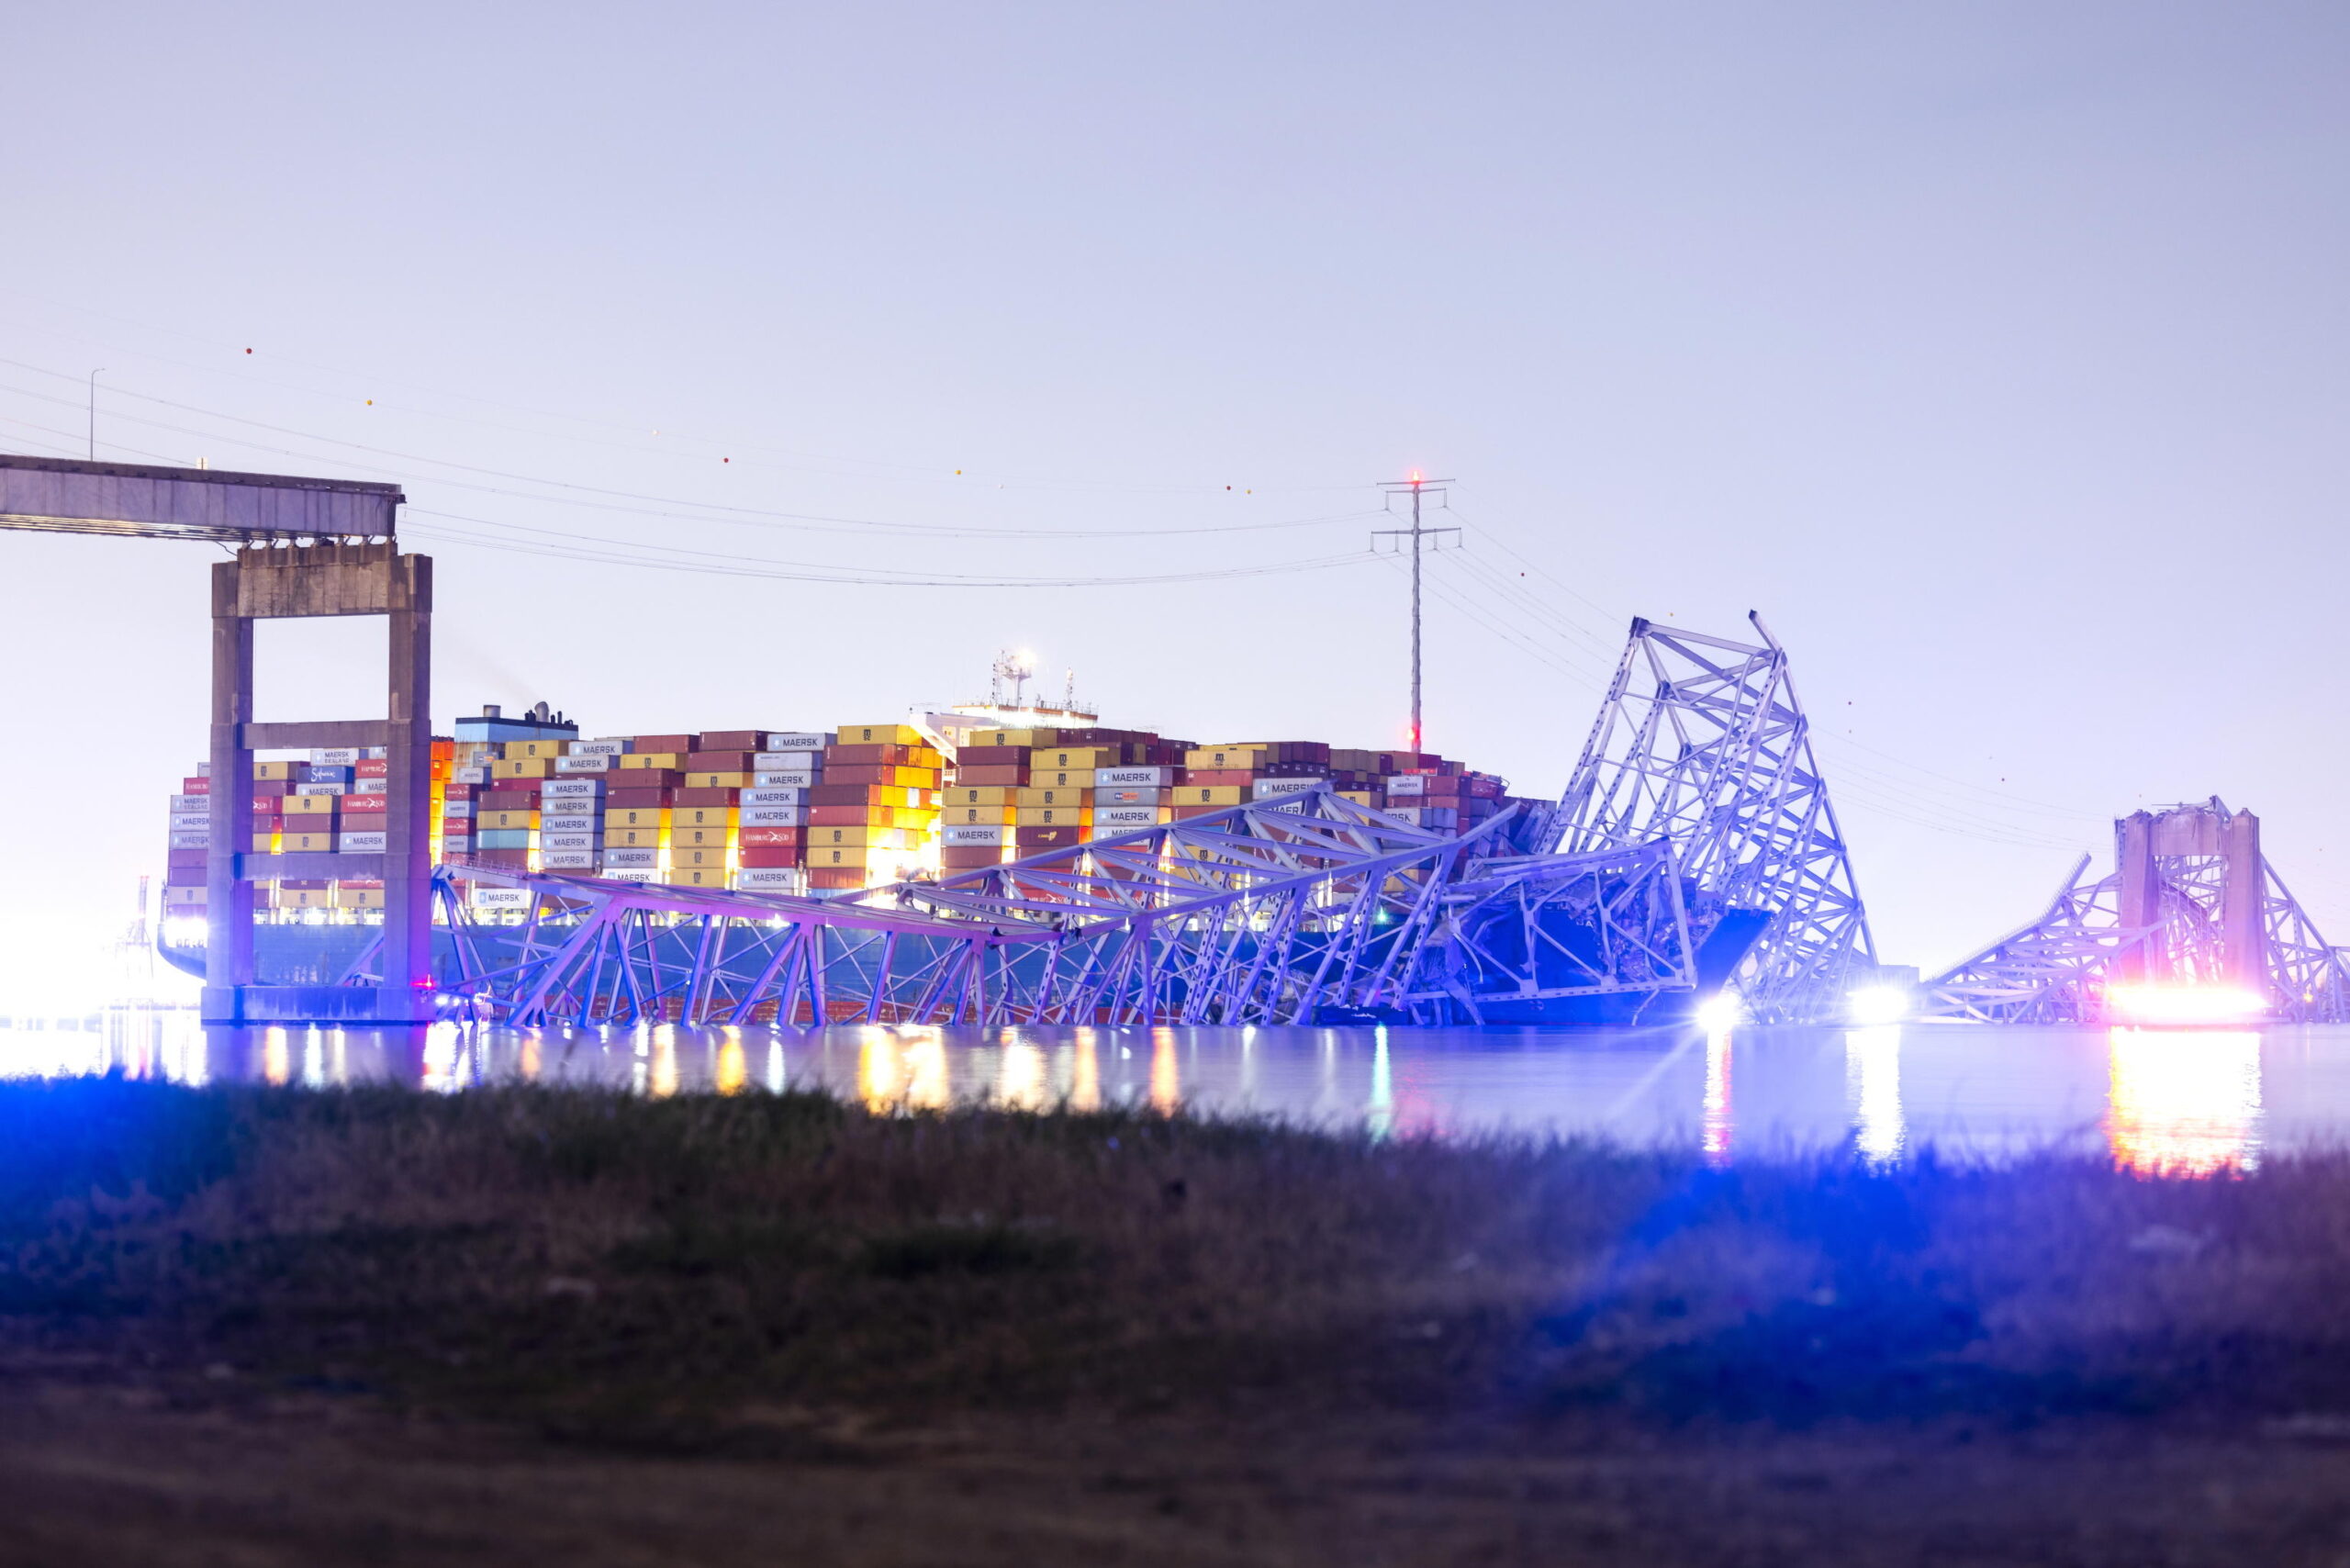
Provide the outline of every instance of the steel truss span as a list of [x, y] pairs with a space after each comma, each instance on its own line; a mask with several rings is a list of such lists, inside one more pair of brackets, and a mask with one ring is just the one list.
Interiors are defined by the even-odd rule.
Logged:
[[1761, 644], [1750, 644], [1637, 621], [1565, 793], [1540, 837], [1553, 853], [1486, 867], [1475, 883], [1454, 890], [1441, 942], [1423, 968], [1422, 999], [1449, 995], [1470, 1019], [1542, 999], [1633, 991], [1687, 992], [1729, 981], [1759, 1021], [1804, 1021], [1838, 1016], [1849, 977], [1876, 963], [1866, 915], [1783, 649], [1755, 616]]
[[1946, 1021], [2053, 1025], [2104, 1023], [2114, 984], [2234, 985], [2264, 1000], [2269, 1019], [2304, 1023], [2350, 1023], [2350, 967], [2317, 929], [2259, 847], [2256, 819], [2213, 798], [2206, 802], [2135, 814], [2116, 823], [2117, 868], [2100, 880], [2087, 881], [2091, 857], [2084, 854], [2040, 916], [1926, 982], [1919, 1015]]
[[[1782, 650], [1766, 631], [1759, 646], [1638, 622], [1563, 801], [1530, 822], [1507, 810], [1460, 836], [1419, 828], [1320, 787], [946, 878], [820, 899], [709, 890], [467, 866], [444, 868], [436, 887], [441, 982], [453, 1010], [524, 1024], [674, 1021], [1172, 1024], [1598, 1022], [1672, 1016], [1728, 983], [1759, 1019], [1800, 1020], [1835, 1015], [1850, 972], [1874, 962], [1865, 916]], [[463, 890], [487, 883], [525, 892], [521, 916], [487, 916]]]
[[[1466, 836], [1425, 831], [1319, 788], [929, 883], [901, 883], [836, 900], [696, 890], [468, 866], [443, 868], [435, 892], [446, 931], [442, 983], [451, 1011], [521, 1024], [827, 1022], [1174, 1024], [1277, 1024], [1402, 1015], [1405, 979], [1460, 863], [1507, 821], [1500, 815]], [[529, 895], [519, 923], [486, 921], [466, 887], [518, 888]], [[369, 957], [348, 978], [366, 980]]]

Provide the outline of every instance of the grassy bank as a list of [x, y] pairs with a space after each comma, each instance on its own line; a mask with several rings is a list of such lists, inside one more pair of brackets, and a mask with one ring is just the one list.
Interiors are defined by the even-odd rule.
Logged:
[[2020, 1423], [2104, 1412], [2188, 1421], [2300, 1419], [2350, 1408], [2350, 1159], [2280, 1160], [2235, 1179], [2148, 1181], [2076, 1159], [1880, 1171], [1834, 1158], [1713, 1170], [1695, 1159], [1568, 1145], [1383, 1143], [1271, 1126], [1113, 1114], [872, 1114], [813, 1094], [654, 1100], [522, 1088], [435, 1098], [392, 1091], [307, 1092], [89, 1081], [0, 1086], [0, 1338], [19, 1362], [113, 1370], [203, 1398], [305, 1390], [502, 1421], [573, 1441], [677, 1452], [738, 1452], [789, 1440], [777, 1411], [853, 1410], [886, 1424], [960, 1415], [1406, 1417], [1415, 1421], [1631, 1422], [1650, 1428], [1970, 1417]]

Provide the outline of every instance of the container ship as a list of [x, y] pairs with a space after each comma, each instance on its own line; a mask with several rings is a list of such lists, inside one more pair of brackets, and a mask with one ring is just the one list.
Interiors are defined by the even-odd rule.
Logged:
[[[432, 743], [431, 832], [433, 860], [635, 881], [821, 897], [1066, 852], [1091, 840], [1323, 787], [1428, 830], [1465, 833], [1513, 803], [1503, 778], [1432, 753], [1346, 748], [1306, 739], [1201, 744], [1148, 731], [1103, 727], [1093, 711], [990, 701], [885, 721], [794, 730], [767, 727], [589, 737], [543, 702], [517, 716], [489, 705]], [[357, 747], [256, 759], [253, 853], [381, 853], [387, 766], [381, 751]], [[380, 880], [329, 878], [256, 883], [256, 960], [273, 983], [333, 983], [361, 953], [383, 918]], [[200, 977], [210, 832], [208, 765], [199, 765], [172, 799], [160, 950], [177, 968]], [[464, 896], [492, 912], [517, 890], [469, 883]]]

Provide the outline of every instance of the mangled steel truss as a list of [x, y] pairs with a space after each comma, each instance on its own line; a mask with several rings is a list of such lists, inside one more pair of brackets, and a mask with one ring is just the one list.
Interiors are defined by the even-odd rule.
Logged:
[[[448, 934], [444, 984], [453, 1009], [522, 1024], [633, 1022], [1289, 1023], [1395, 1009], [1405, 973], [1459, 863], [1505, 819], [1460, 836], [1421, 829], [1319, 788], [933, 882], [902, 883], [834, 900], [699, 890], [469, 866], [444, 868], [437, 894]], [[463, 891], [469, 883], [525, 890], [525, 907], [488, 918]]]
[[1695, 990], [1697, 944], [1671, 844], [1659, 839], [1638, 846], [1584, 854], [1485, 859], [1466, 868], [1461, 879], [1442, 890], [1438, 923], [1411, 969], [1404, 999], [1419, 1018], [1472, 1023], [1539, 1017], [1542, 1003], [1635, 992], [1651, 996]]
[[[1924, 983], [1919, 1015], [1947, 1021], [2013, 1024], [2095, 1024], [2106, 1020], [2108, 989], [2123, 980], [2241, 984], [2264, 993], [2274, 1019], [2314, 1023], [2350, 1022], [2350, 967], [2324, 939], [2257, 846], [2256, 829], [2242, 859], [2253, 869], [2254, 896], [2244, 901], [2243, 935], [2230, 934], [2230, 855], [2221, 851], [2218, 830], [2249, 825], [2253, 819], [2214, 800], [2117, 822], [2117, 869], [2096, 882], [2086, 881], [2091, 857], [2084, 854], [2041, 916]], [[2149, 875], [2145, 887], [2133, 889], [2126, 873], [2135, 830], [2145, 834], [2138, 848]], [[2163, 828], [2189, 829], [2167, 835], [2177, 853], [2161, 853]]]
[[1867, 920], [1783, 651], [1756, 617], [1758, 646], [1634, 621], [1627, 647], [1567, 790], [1539, 837], [1552, 853], [1491, 863], [1449, 894], [1445, 919], [1414, 993], [1425, 1006], [1449, 997], [1468, 1019], [1539, 998], [1597, 997], [1626, 991], [1689, 991], [1700, 984], [1698, 952], [1718, 926], [1752, 941], [1732, 980], [1751, 1015], [1771, 1022], [1833, 1016], [1852, 970], [1875, 963]]
[[[1563, 800], [1530, 823], [1507, 811], [1459, 835], [1423, 829], [1319, 788], [946, 878], [821, 899], [726, 892], [467, 867], [444, 870], [439, 905], [447, 930], [446, 988], [462, 1004], [520, 1023], [648, 1020], [1252, 1024], [1390, 1018], [1425, 1022], [1585, 1021], [1646, 1016], [1649, 1002], [1732, 980], [1757, 1018], [1792, 1021], [1834, 1014], [1850, 969], [1874, 962], [1865, 915], [1781, 648], [1757, 621], [1761, 646], [1634, 622], [1624, 656]], [[487, 919], [458, 890], [467, 881], [528, 890], [527, 913]]]

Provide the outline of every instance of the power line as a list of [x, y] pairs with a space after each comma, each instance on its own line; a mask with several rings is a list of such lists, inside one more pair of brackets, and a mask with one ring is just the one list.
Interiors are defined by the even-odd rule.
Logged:
[[[1055, 577], [985, 577], [965, 575], [881, 575], [677, 547], [647, 546], [586, 536], [580, 543], [613, 548], [584, 548], [565, 542], [573, 538], [551, 530], [527, 530], [554, 536], [553, 542], [503, 539], [426, 525], [406, 531], [420, 538], [446, 540], [504, 552], [711, 575], [864, 586], [1002, 588], [1102, 587], [1185, 583], [1275, 575], [1342, 566], [1375, 558], [1367, 551], [1250, 566], [1222, 567], [1166, 574]], [[411, 508], [411, 513], [510, 529], [524, 527]], [[617, 551], [663, 551], [666, 554], [621, 554]]]
[[[808, 531], [999, 539], [1061, 540], [1165, 537], [1276, 531], [1348, 521], [1371, 514], [1368, 508], [1340, 514], [1261, 522], [1110, 530], [1007, 529], [920, 523], [799, 512], [697, 500], [579, 484], [385, 448], [270, 423], [117, 386], [117, 395], [208, 419], [395, 460], [566, 492], [563, 497], [520, 497], [582, 504], [576, 497], [600, 497], [722, 515], [700, 517], [668, 510], [655, 513], [686, 521], [781, 526]], [[236, 440], [131, 415], [118, 415], [149, 426], [195, 437]], [[64, 373], [0, 356], [0, 364], [72, 381]], [[69, 404], [71, 399], [0, 383], [0, 389], [53, 403]], [[257, 450], [318, 461], [318, 455], [252, 442], [240, 442]], [[377, 473], [402, 472], [376, 465], [356, 464]], [[442, 479], [434, 482], [462, 486], [462, 481]]]
[[[619, 421], [503, 402], [479, 396], [271, 353], [267, 360], [367, 386], [402, 387], [502, 411], [633, 435], [648, 430], [670, 443], [699, 443], [719, 452], [779, 454], [799, 463], [744, 461], [744, 465], [801, 471], [800, 462], [852, 465], [852, 470], [832, 476], [957, 486], [984, 482], [1005, 487], [1172, 495], [1221, 494], [1232, 487], [1201, 482], [1106, 480], [1016, 475], [985, 476], [945, 461], [917, 463], [770, 447], [755, 439], [651, 427], [642, 420]], [[351, 396], [217, 365], [194, 364], [44, 325], [42, 330], [68, 339], [206, 375], [220, 375], [341, 403]], [[531, 430], [404, 403], [401, 412], [448, 422], [653, 455], [682, 456], [667, 448], [598, 436]], [[43, 302], [148, 332], [160, 332], [234, 353], [252, 354], [252, 347], [52, 300]], [[1248, 493], [1276, 494], [1337, 493], [1366, 487], [1353, 484], [1243, 487]], [[858, 469], [897, 470], [893, 473], [855, 472]]]

